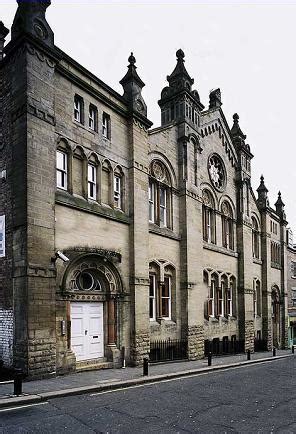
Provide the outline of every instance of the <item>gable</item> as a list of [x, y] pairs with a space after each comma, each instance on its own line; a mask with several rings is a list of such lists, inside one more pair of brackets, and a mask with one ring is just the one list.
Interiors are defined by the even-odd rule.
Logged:
[[226, 154], [233, 167], [238, 168], [238, 159], [236, 151], [231, 139], [230, 130], [225, 117], [221, 109], [213, 111], [207, 111], [201, 114], [200, 122], [201, 122], [200, 130], [202, 138], [209, 136], [214, 135], [218, 137], [222, 147], [223, 147]]

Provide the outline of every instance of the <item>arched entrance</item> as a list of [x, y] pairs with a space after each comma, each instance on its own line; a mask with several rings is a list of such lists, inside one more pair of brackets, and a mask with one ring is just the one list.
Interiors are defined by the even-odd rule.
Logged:
[[271, 299], [272, 307], [272, 337], [273, 347], [278, 348], [280, 348], [281, 344], [280, 331], [280, 323], [281, 325], [280, 316], [280, 295], [279, 288], [275, 285], [272, 289]]
[[75, 355], [78, 362], [89, 360], [104, 358], [107, 354], [110, 355], [108, 348], [117, 346], [118, 329], [119, 325], [118, 314], [118, 301], [122, 292], [122, 286], [119, 274], [115, 266], [104, 258], [94, 254], [81, 256], [70, 264], [65, 274], [64, 283], [64, 290], [70, 299], [68, 310], [69, 320], [71, 325], [70, 329], [69, 346]]

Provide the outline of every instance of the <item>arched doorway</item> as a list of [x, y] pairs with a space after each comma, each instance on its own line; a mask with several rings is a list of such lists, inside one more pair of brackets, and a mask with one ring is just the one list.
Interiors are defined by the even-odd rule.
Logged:
[[78, 362], [104, 358], [107, 354], [108, 347], [117, 347], [119, 321], [118, 318], [118, 301], [122, 293], [122, 286], [119, 274], [115, 266], [106, 259], [94, 254], [80, 256], [73, 261], [69, 266], [66, 271], [63, 284], [64, 290], [70, 300], [68, 307], [68, 314], [71, 327], [70, 326], [69, 346], [75, 355]]
[[272, 307], [272, 337], [273, 347], [278, 348], [280, 348], [281, 341], [280, 334], [280, 323], [281, 325], [280, 316], [280, 295], [279, 288], [275, 285], [272, 289], [271, 299]]

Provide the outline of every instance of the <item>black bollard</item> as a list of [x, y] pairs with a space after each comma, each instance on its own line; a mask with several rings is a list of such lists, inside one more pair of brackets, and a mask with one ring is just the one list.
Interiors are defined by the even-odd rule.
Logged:
[[273, 357], [276, 356], [276, 348], [274, 346], [273, 351]]
[[123, 345], [122, 350], [122, 367], [123, 369], [126, 368], [125, 352], [125, 348]]
[[149, 360], [148, 358], [144, 358], [143, 361], [143, 376], [148, 376]]
[[212, 354], [210, 351], [208, 354], [208, 366], [212, 366]]
[[251, 354], [250, 350], [247, 350], [247, 359], [248, 361], [251, 360]]
[[23, 373], [21, 369], [16, 369], [14, 375], [14, 395], [18, 396], [22, 395], [22, 387], [23, 377]]
[[294, 345], [292, 345], [291, 349], [292, 347], [292, 354], [294, 354], [295, 350]]

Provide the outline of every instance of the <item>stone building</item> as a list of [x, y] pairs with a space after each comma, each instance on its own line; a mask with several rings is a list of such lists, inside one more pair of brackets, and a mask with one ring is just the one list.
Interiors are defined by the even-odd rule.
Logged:
[[0, 28], [0, 123], [0, 356], [6, 365], [20, 366], [31, 376], [38, 377], [95, 366], [121, 366], [124, 347], [127, 364], [138, 364], [149, 353], [152, 342], [181, 340], [186, 343], [186, 356], [192, 360], [204, 357], [205, 346], [222, 342], [226, 348], [238, 341], [253, 352], [257, 342], [264, 342], [268, 348], [287, 346], [287, 272], [286, 219], [280, 194], [274, 209], [270, 206], [263, 176], [256, 194], [251, 187], [252, 153], [239, 124], [239, 116], [235, 113], [231, 129], [223, 113], [220, 89], [211, 91], [207, 108], [202, 104], [197, 90], [193, 90], [194, 81], [185, 68], [183, 50], [177, 50], [177, 63], [160, 97], [161, 126], [154, 128], [147, 116], [147, 108], [141, 93], [144, 84], [137, 72], [135, 57], [131, 54], [127, 71], [121, 82], [123, 94], [119, 94], [54, 45], [54, 35], [45, 17], [50, 0], [18, 1], [18, 7], [11, 31], [11, 42], [4, 44], [8, 31], [2, 22]]
[[289, 346], [296, 345], [296, 246], [293, 239], [293, 233], [290, 228], [287, 232], [287, 282], [288, 304], [288, 308], [289, 326], [288, 330]]

